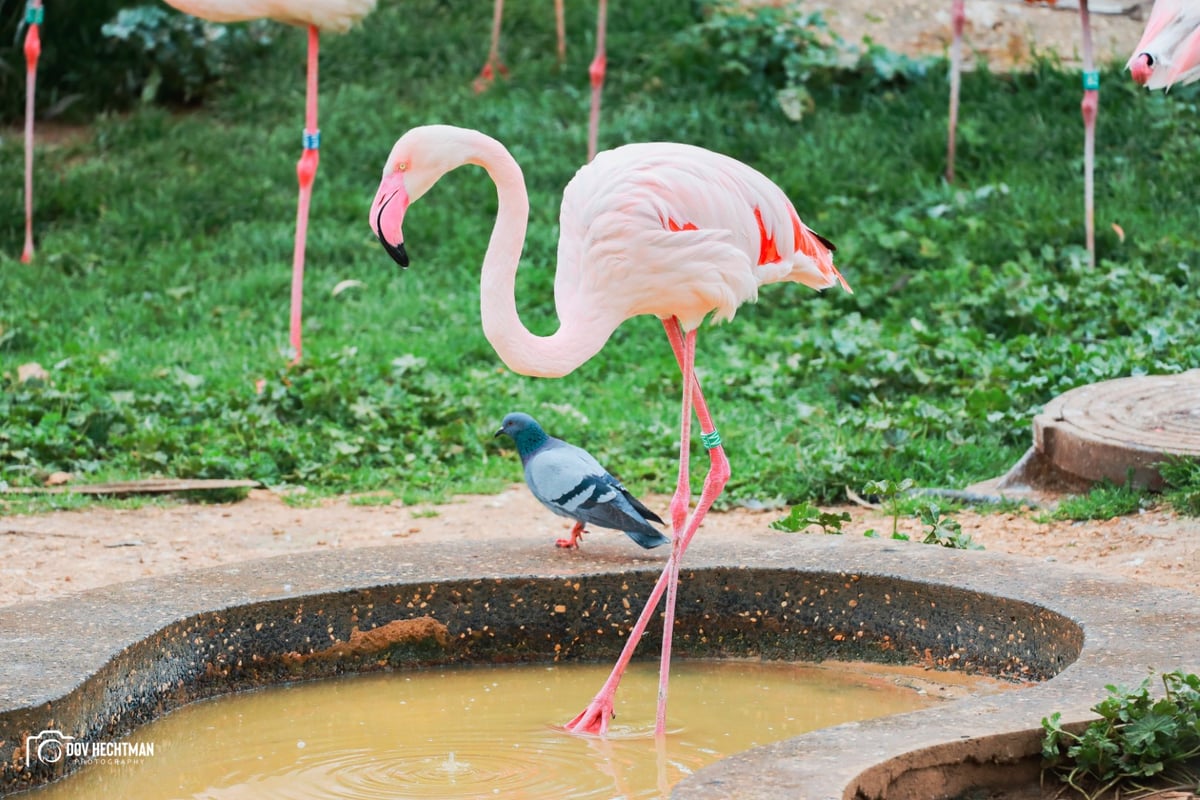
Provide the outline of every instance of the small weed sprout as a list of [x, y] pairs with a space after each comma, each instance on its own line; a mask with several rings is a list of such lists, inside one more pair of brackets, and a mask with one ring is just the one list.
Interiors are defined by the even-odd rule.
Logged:
[[880, 480], [868, 482], [864, 487], [863, 493], [868, 496], [874, 495], [879, 497], [882, 505], [892, 514], [892, 529], [891, 538], [898, 540], [908, 540], [908, 536], [900, 533], [898, 526], [901, 510], [899, 499], [905, 495], [914, 485], [914, 481], [909, 478], [904, 478], [899, 483], [889, 480]]
[[791, 508], [788, 515], [769, 524], [772, 529], [788, 532], [801, 532], [813, 526], [819, 526], [824, 534], [842, 534], [842, 524], [850, 521], [851, 517], [848, 512], [825, 512], [808, 502], [804, 502]]
[[919, 510], [917, 516], [926, 528], [925, 535], [921, 542], [928, 544], [934, 544], [953, 549], [984, 549], [981, 545], [974, 542], [969, 534], [964, 533], [959, 522], [951, 517], [943, 515], [940, 506], [935, 502], [930, 501], [924, 504]]

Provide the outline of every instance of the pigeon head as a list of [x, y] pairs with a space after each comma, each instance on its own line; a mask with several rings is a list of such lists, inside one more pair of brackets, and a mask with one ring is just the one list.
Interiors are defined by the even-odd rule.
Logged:
[[500, 429], [494, 435], [507, 435], [511, 437], [516, 445], [518, 452], [523, 459], [547, 442], [549, 437], [537, 422], [527, 414], [516, 412], [505, 415]]

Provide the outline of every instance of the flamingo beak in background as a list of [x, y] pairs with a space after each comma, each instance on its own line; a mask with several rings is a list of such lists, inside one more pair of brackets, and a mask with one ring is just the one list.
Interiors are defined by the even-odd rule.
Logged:
[[[375, 199], [371, 206], [369, 223], [373, 231], [385, 250], [400, 267], [405, 268], [409, 267], [409, 259], [403, 241], [402, 226], [403, 218], [409, 203], [409, 197], [404, 185], [403, 172], [397, 171], [385, 177], [381, 183]], [[387, 238], [386, 230], [394, 230], [399, 236], [399, 240], [394, 244]]]
[[1130, 61], [1128, 66], [1131, 72], [1132, 77], [1137, 84], [1144, 86], [1153, 74], [1153, 57], [1148, 53], [1137, 53]]

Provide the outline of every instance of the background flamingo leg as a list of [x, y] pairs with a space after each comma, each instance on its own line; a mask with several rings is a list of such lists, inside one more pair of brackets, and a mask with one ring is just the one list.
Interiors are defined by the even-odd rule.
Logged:
[[565, 41], [565, 23], [564, 0], [555, 0], [554, 4], [555, 10], [557, 45], [557, 59], [560, 69], [563, 65], [566, 57], [565, 50], [566, 46]]
[[22, 263], [29, 263], [32, 259], [34, 250], [32, 229], [33, 225], [33, 172], [34, 150], [34, 113], [37, 63], [41, 53], [39, 27], [43, 19], [44, 11], [39, 0], [29, 3], [26, 12], [26, 22], [29, 26], [24, 41], [24, 52], [27, 68], [25, 126], [25, 181], [24, 185], [26, 218], [25, 223], [25, 240], [21, 259]]
[[503, 13], [503, 0], [495, 0], [494, 7], [490, 49], [487, 59], [473, 85], [474, 91], [478, 93], [485, 91], [493, 82], [497, 74], [507, 72], [499, 57], [499, 46]]
[[591, 107], [589, 117], [587, 160], [590, 162], [596, 154], [598, 145], [598, 131], [602, 89], [604, 83], [606, 68], [606, 50], [605, 46], [607, 7], [607, 0], [599, 0], [598, 11], [595, 55], [589, 69], [591, 88]]
[[299, 362], [302, 354], [302, 342], [301, 323], [306, 240], [307, 228], [312, 189], [319, 162], [319, 131], [317, 120], [319, 33], [317, 26], [310, 25], [308, 29], [308, 52], [306, 106], [306, 124], [303, 137], [304, 149], [297, 166], [299, 193], [293, 263], [290, 321], [290, 342], [293, 353], [293, 363]]
[[1084, 186], [1085, 224], [1085, 237], [1090, 266], [1094, 268], [1096, 264], [1095, 241], [1094, 184], [1095, 142], [1095, 127], [1099, 103], [1099, 71], [1095, 68], [1094, 55], [1087, 0], [1080, 0], [1079, 8], [1082, 30], [1084, 68], [1083, 75], [1084, 94], [1081, 106], [1085, 129], [1084, 156], [1085, 166]]
[[955, 173], [956, 137], [961, 82], [962, 60], [962, 36], [965, 20], [964, 0], [953, 0], [951, 13], [952, 25], [952, 39], [950, 51], [950, 86], [947, 155], [945, 177], [948, 182], [953, 182]]

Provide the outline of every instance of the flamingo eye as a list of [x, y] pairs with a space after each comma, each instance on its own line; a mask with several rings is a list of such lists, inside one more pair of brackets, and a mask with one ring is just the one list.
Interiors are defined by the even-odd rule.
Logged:
[[407, 161], [400, 161], [396, 166], [396, 172], [404, 172], [408, 170], [409, 165]]

